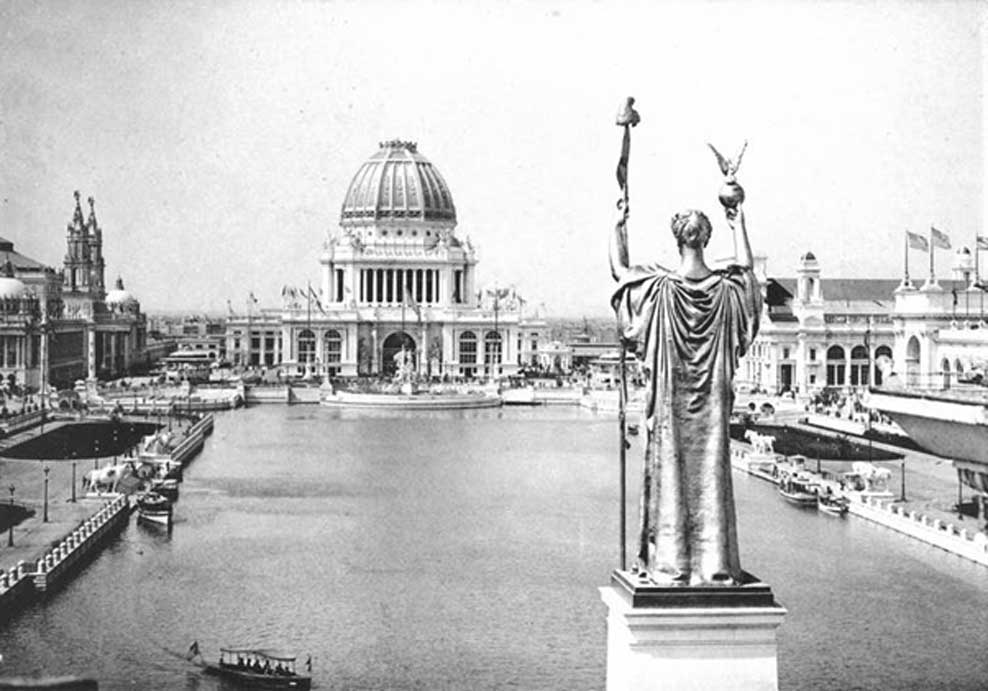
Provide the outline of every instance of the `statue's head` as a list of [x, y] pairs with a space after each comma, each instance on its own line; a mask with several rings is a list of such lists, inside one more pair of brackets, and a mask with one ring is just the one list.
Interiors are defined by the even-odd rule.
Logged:
[[711, 223], [703, 212], [696, 210], [688, 210], [673, 216], [671, 223], [671, 228], [681, 251], [684, 246], [696, 249], [702, 249], [708, 244], [712, 231]]

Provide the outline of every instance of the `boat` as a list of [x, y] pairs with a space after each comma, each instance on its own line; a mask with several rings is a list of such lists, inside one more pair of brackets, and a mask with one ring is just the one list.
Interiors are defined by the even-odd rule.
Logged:
[[501, 397], [504, 405], [531, 406], [536, 406], [540, 404], [536, 397], [536, 392], [534, 386], [519, 386], [503, 389], [501, 392]]
[[843, 516], [848, 513], [850, 501], [845, 497], [836, 495], [832, 494], [822, 494], [818, 495], [817, 504], [818, 509], [828, 515]]
[[628, 435], [633, 436], [637, 436], [639, 433], [639, 424], [627, 424], [627, 431]]
[[179, 481], [174, 478], [161, 478], [151, 480], [150, 488], [151, 492], [161, 495], [173, 502], [178, 499], [179, 487]]
[[[221, 648], [219, 663], [204, 661], [195, 642], [190, 650], [192, 660], [207, 673], [236, 682], [237, 686], [243, 688], [274, 689], [295, 689], [304, 691], [311, 688], [311, 676], [296, 671], [297, 656], [250, 648]], [[311, 656], [305, 663], [307, 673], [311, 671]]]
[[793, 474], [785, 473], [781, 476], [778, 488], [780, 495], [789, 502], [802, 506], [816, 506], [818, 497], [814, 481], [804, 473], [798, 472]]
[[167, 498], [154, 492], [149, 492], [140, 496], [137, 501], [137, 508], [139, 519], [149, 522], [171, 527], [173, 513], [172, 504]]

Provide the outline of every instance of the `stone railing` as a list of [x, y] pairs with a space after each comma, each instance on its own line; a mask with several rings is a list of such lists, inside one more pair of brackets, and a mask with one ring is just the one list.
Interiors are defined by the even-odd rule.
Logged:
[[950, 552], [988, 566], [988, 536], [984, 532], [969, 530], [919, 513], [874, 497], [862, 496], [850, 505], [850, 512]]
[[26, 569], [26, 562], [22, 560], [8, 570], [0, 570], [0, 597], [15, 588], [19, 582], [29, 575]]
[[104, 503], [97, 512], [85, 520], [60, 542], [49, 550], [37, 560], [35, 570], [28, 575], [33, 576], [35, 589], [41, 591], [46, 590], [51, 577], [65, 563], [76, 560], [80, 553], [88, 550], [93, 542], [101, 536], [109, 524], [115, 521], [122, 511], [129, 512], [128, 497], [120, 495]]

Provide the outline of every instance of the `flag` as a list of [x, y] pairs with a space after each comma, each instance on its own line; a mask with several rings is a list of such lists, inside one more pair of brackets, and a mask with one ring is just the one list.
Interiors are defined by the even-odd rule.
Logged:
[[976, 239], [976, 250], [988, 250], [988, 236], [982, 236], [978, 235]]
[[325, 314], [325, 311], [321, 303], [318, 295], [313, 288], [309, 284], [308, 288], [309, 296], [315, 304], [318, 309], [321, 313]]
[[931, 226], [931, 242], [932, 246], [944, 249], [950, 249], [951, 247], [949, 237], [944, 233]]
[[929, 245], [926, 238], [921, 235], [907, 231], [908, 247], [925, 251], [929, 251]]
[[249, 297], [250, 301], [254, 304], [256, 304], [259, 302], [258, 300], [252, 291], [249, 292]]

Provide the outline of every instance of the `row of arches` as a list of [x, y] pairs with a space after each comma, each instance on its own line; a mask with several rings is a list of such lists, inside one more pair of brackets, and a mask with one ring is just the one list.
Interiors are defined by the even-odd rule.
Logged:
[[845, 348], [839, 345], [833, 345], [826, 350], [826, 376], [827, 386], [866, 386], [871, 384], [871, 371], [874, 371], [874, 385], [882, 385], [882, 372], [874, 365], [880, 357], [892, 358], [892, 350], [889, 346], [883, 345], [875, 349], [874, 357], [870, 359], [868, 348], [862, 344], [851, 347], [849, 359]]
[[[490, 374], [503, 363], [503, 337], [496, 331], [490, 330], [482, 334], [482, 342], [475, 331], [465, 331], [459, 335], [457, 353], [462, 375], [468, 377], [474, 377], [482, 366], [484, 374]], [[386, 337], [381, 346], [382, 373], [391, 375], [395, 370], [395, 356], [402, 351], [412, 358], [413, 364], [418, 365], [419, 357], [418, 347], [414, 338], [404, 331], [397, 331]], [[324, 360], [328, 370], [334, 374], [342, 360], [344, 348], [343, 337], [339, 331], [331, 330], [324, 334]], [[305, 364], [315, 363], [317, 358], [317, 337], [313, 331], [306, 329], [299, 332], [297, 343], [298, 362]]]

